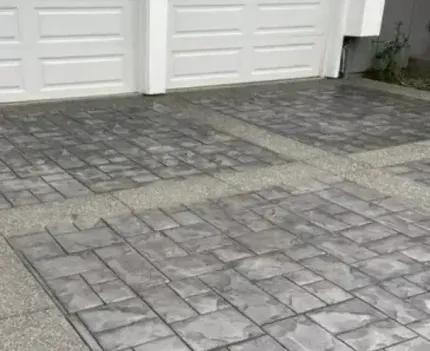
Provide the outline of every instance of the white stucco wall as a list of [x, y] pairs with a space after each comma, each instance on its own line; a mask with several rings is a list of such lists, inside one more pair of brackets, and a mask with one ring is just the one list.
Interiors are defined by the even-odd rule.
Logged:
[[[430, 0], [386, 0], [383, 22], [381, 30], [380, 39], [388, 40], [393, 38], [396, 23], [400, 20], [403, 24], [403, 28], [404, 33], [410, 35], [410, 46], [409, 53], [411, 57], [426, 57], [430, 59], [430, 34], [429, 30], [430, 18]], [[374, 49], [373, 40], [377, 38], [364, 38], [359, 40], [354, 50], [354, 56], [351, 63], [350, 70], [353, 72], [360, 72], [369, 68], [373, 55]]]
[[412, 57], [425, 58], [430, 59], [430, 0], [415, 0], [415, 9], [413, 19], [411, 26], [411, 46], [410, 51]]

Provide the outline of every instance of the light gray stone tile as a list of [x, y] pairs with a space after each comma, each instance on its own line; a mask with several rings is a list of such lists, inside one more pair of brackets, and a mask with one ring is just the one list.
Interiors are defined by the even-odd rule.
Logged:
[[430, 288], [430, 270], [426, 270], [413, 274], [405, 276], [406, 279], [411, 282], [415, 284], [415, 289], [417, 284], [420, 288], [427, 290], [429, 290]]
[[334, 216], [334, 218], [338, 220], [351, 226], [359, 226], [364, 225], [371, 222], [370, 221], [370, 220], [353, 212], [346, 212]]
[[393, 229], [411, 238], [420, 237], [425, 235], [429, 235], [429, 232], [401, 218], [394, 214], [393, 215], [389, 215], [376, 218], [376, 220], [384, 225]]
[[81, 276], [91, 285], [103, 283], [114, 280], [118, 279], [117, 278], [110, 269], [109, 269], [105, 267], [104, 268], [97, 270], [81, 273]]
[[370, 286], [354, 292], [355, 295], [373, 306], [401, 324], [406, 324], [411, 323], [426, 317], [426, 315], [413, 306], [405, 302], [376, 286]]
[[107, 228], [97, 228], [95, 229], [66, 234], [56, 236], [57, 240], [67, 252], [71, 254], [96, 248], [103, 247], [123, 242], [123, 241], [116, 233], [111, 230]]
[[248, 317], [259, 325], [275, 321], [293, 315], [293, 312], [259, 288], [231, 269], [226, 271], [212, 273], [201, 277], [202, 280], [234, 306]]
[[290, 351], [352, 351], [352, 349], [348, 347], [325, 330], [304, 316], [301, 316], [288, 319], [265, 326], [265, 330], [285, 347]]
[[111, 217], [104, 219], [108, 225], [114, 229], [117, 233], [123, 237], [128, 237], [130, 236], [146, 234], [153, 230], [147, 225], [134, 216], [117, 216], [115, 217]]
[[78, 312], [78, 315], [90, 331], [97, 333], [102, 331], [114, 329], [134, 323], [138, 321], [156, 319], [156, 314], [141, 300], [137, 298], [101, 306], [94, 309]]
[[201, 281], [197, 278], [193, 277], [191, 278], [187, 278], [182, 280], [178, 280], [170, 283], [170, 287], [174, 289], [181, 297], [185, 298], [209, 292], [209, 288]]
[[397, 345], [386, 348], [386, 351], [425, 351], [430, 350], [430, 341], [428, 341], [422, 338], [417, 338], [412, 340], [406, 341]]
[[233, 309], [223, 310], [196, 317], [191, 319], [173, 324], [175, 331], [196, 351], [204, 351], [223, 346], [263, 334], [262, 330]]
[[430, 247], [426, 245], [420, 244], [421, 245], [402, 250], [403, 254], [419, 262], [426, 262], [430, 261]]
[[181, 243], [181, 246], [189, 252], [192, 253], [198, 253], [224, 247], [226, 246], [230, 246], [235, 243], [234, 241], [225, 235], [221, 234], [222, 235], [215, 235], [208, 237], [196, 239], [189, 240]]
[[269, 230], [247, 235], [244, 235], [237, 238], [239, 242], [252, 251], [258, 254], [266, 253], [279, 250], [288, 248], [302, 242], [293, 235], [283, 230], [279, 229], [269, 229]]
[[309, 211], [303, 213], [306, 217], [308, 219], [312, 222], [321, 227], [329, 231], [338, 231], [343, 230], [349, 227], [349, 225], [337, 220], [333, 217], [325, 213], [318, 209], [317, 209]]
[[139, 346], [134, 348], [134, 351], [187, 351], [191, 351], [179, 338], [175, 336], [165, 338], [156, 340]]
[[366, 243], [365, 246], [372, 251], [376, 252], [380, 254], [387, 254], [406, 249], [412, 246], [416, 245], [416, 241], [414, 241], [410, 238], [406, 236], [402, 235], [398, 235], [394, 236], [391, 236], [384, 239], [379, 240]]
[[384, 347], [390, 346], [415, 337], [416, 334], [404, 327], [392, 321], [388, 320], [387, 321], [383, 321], [346, 333], [339, 335], [339, 338], [358, 351], [371, 351], [378, 350]]
[[[425, 290], [413, 283], [409, 281], [404, 278], [394, 278], [394, 279], [382, 282], [381, 285], [384, 289], [402, 299], [417, 295], [425, 292]], [[430, 283], [430, 273], [429, 275], [429, 285]], [[421, 273], [417, 273], [418, 276]], [[412, 278], [413, 280], [413, 274]]]
[[309, 270], [305, 269], [301, 269], [296, 271], [286, 273], [283, 275], [296, 284], [301, 286], [302, 285], [308, 284], [320, 281], [324, 280], [322, 279], [325, 279]]
[[360, 270], [373, 277], [380, 280], [392, 278], [412, 273], [419, 270], [422, 266], [420, 264], [406, 256], [400, 253], [391, 254], [369, 259], [369, 260], [361, 262], [355, 266], [360, 269]]
[[144, 299], [158, 314], [162, 318], [168, 323], [171, 323], [183, 320], [197, 315], [197, 313], [188, 305], [171, 289], [165, 285], [161, 285], [144, 291], [141, 294]]
[[204, 221], [201, 218], [192, 212], [190, 211], [185, 211], [176, 212], [171, 215], [172, 218], [178, 223], [183, 226], [199, 223]]
[[269, 278], [286, 273], [295, 271], [301, 269], [302, 267], [290, 259], [285, 255], [281, 253], [275, 253], [273, 254], [269, 254], [252, 257], [241, 260], [234, 264], [234, 269], [248, 278], [252, 280], [260, 280]]
[[147, 224], [154, 230], [157, 231], [166, 230], [178, 227], [179, 225], [171, 218], [158, 209], [150, 210], [137, 214], [137, 216]]
[[157, 267], [168, 277], [173, 280], [179, 280], [185, 278], [196, 276], [210, 272], [216, 270], [223, 269], [221, 268], [225, 265], [214, 256], [210, 254], [198, 254], [182, 257], [165, 260], [166, 261], [156, 262]]
[[211, 251], [214, 255], [222, 261], [224, 262], [228, 262], [237, 260], [252, 256], [254, 254], [243, 246], [237, 243], [233, 243], [232, 245], [221, 247], [217, 249]]
[[107, 304], [129, 299], [136, 295], [123, 283], [119, 280], [113, 280], [105, 282], [96, 284], [92, 286], [93, 289], [103, 301]]
[[258, 283], [258, 286], [276, 298], [298, 314], [310, 311], [319, 308], [324, 307], [325, 303], [303, 289], [289, 281], [283, 277], [276, 277], [271, 279], [265, 280]]
[[261, 350], [268, 351], [286, 351], [279, 343], [277, 343], [274, 339], [266, 335], [250, 341], [246, 341], [237, 345], [229, 347], [229, 351], [263, 351]]
[[297, 261], [321, 255], [325, 255], [325, 252], [319, 249], [312, 245], [306, 244], [301, 244], [290, 247], [283, 252], [294, 260]]
[[430, 339], [430, 319], [428, 318], [408, 325], [408, 327], [420, 335], [427, 339]]
[[206, 314], [212, 312], [230, 307], [230, 305], [220, 296], [213, 292], [208, 292], [203, 294], [190, 297], [185, 300], [196, 310], [201, 314]]
[[112, 351], [117, 351], [122, 350], [128, 347], [133, 347], [172, 335], [173, 333], [162, 321], [158, 319], [140, 321], [130, 325], [116, 329], [102, 332], [96, 335], [97, 340], [103, 348]]
[[373, 224], [368, 224], [363, 226], [355, 227], [344, 231], [340, 233], [342, 235], [358, 243], [365, 243], [371, 241], [379, 240], [388, 237], [392, 236], [397, 235], [397, 232], [386, 227], [376, 223], [371, 223]]
[[320, 281], [302, 286], [302, 287], [316, 296], [328, 304], [333, 304], [345, 301], [352, 298], [353, 296], [337, 286], [326, 280], [322, 280], [324, 281]]
[[64, 277], [52, 280], [48, 280], [47, 283], [61, 303], [62, 303], [68, 312], [72, 313], [98, 306], [103, 304], [102, 300], [98, 297], [83, 279], [79, 276], [72, 276], [70, 277]]
[[158, 261], [165, 260], [171, 258], [187, 256], [189, 254], [180, 247], [169, 238], [163, 234], [159, 232], [156, 232], [148, 234], [135, 236], [127, 238], [127, 241], [138, 251], [147, 258], [152, 261]]
[[315, 240], [311, 240], [313, 244], [323, 250], [347, 263], [352, 263], [372, 258], [378, 256], [377, 254], [358, 244], [342, 236], [338, 235], [334, 235], [328, 238], [319, 238]]
[[430, 315], [430, 292], [426, 292], [426, 293], [419, 295], [417, 295], [406, 300], [406, 301], [411, 303], [413, 305], [420, 310], [425, 312]]
[[121, 279], [135, 291], [139, 292], [149, 287], [165, 283], [169, 280], [159, 272], [145, 259], [135, 251], [126, 245], [120, 245], [111, 247], [99, 249], [97, 251], [98, 256], [102, 258], [106, 263], [118, 276]]
[[309, 314], [308, 316], [317, 323], [322, 326], [330, 332], [335, 334], [355, 329], [370, 323], [382, 320], [386, 318], [382, 313], [369, 305], [357, 299], [352, 299], [333, 306], [330, 306]]
[[174, 241], [179, 243], [190, 240], [203, 238], [221, 234], [221, 232], [217, 229], [211, 225], [207, 223], [197, 223], [177, 228], [168, 230], [165, 231], [165, 234], [170, 237]]
[[358, 270], [348, 265], [329, 255], [328, 255], [311, 258], [303, 261], [304, 266], [329, 280], [347, 290], [350, 290], [366, 286], [374, 282], [371, 278]]
[[88, 252], [89, 253], [83, 253], [79, 255], [73, 255], [39, 260], [34, 262], [34, 265], [37, 271], [46, 279], [52, 279], [74, 275], [94, 270], [104, 269], [103, 263], [93, 254]]

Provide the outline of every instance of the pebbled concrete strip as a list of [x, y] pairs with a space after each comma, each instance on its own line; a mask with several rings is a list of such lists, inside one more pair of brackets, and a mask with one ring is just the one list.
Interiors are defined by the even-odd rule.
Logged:
[[[32, 312], [49, 308], [55, 306], [49, 297], [37, 283], [7, 243], [4, 238], [0, 237], [0, 320], [9, 317]], [[1, 336], [0, 339], [3, 343], [3, 338]], [[0, 335], [2, 329], [0, 325]]]
[[303, 163], [295, 163], [287, 165], [275, 166], [258, 169], [240, 173], [236, 172], [227, 172], [216, 174], [214, 176], [226, 183], [230, 184], [242, 192], [247, 192], [260, 190], [266, 187], [281, 185], [294, 186], [302, 185], [304, 186], [316, 180], [320, 180], [328, 184], [341, 181], [341, 179], [328, 172], [324, 171]]
[[189, 177], [184, 180], [161, 181], [153, 183], [147, 186], [134, 189], [118, 191], [112, 194], [123, 203], [135, 211], [151, 208], [160, 207], [166, 207], [181, 204], [188, 204], [201, 201], [208, 199], [237, 194], [239, 190], [213, 177], [207, 176], [197, 176]]
[[0, 320], [0, 351], [87, 351], [89, 350], [70, 325], [57, 309], [49, 309], [30, 314], [18, 316], [11, 318]]
[[348, 156], [351, 159], [371, 165], [373, 167], [379, 168], [423, 159], [430, 158], [430, 145], [427, 140], [424, 142], [420, 142], [402, 145], [388, 148], [372, 151], [353, 154]]
[[409, 97], [423, 100], [430, 101], [430, 93], [425, 91], [407, 87], [400, 86], [372, 80], [360, 77], [352, 77], [351, 79], [342, 81], [344, 84], [348, 84], [381, 91], [389, 93], [401, 95]]
[[360, 185], [368, 187], [390, 196], [395, 196], [398, 198], [402, 198], [410, 207], [419, 207], [426, 211], [430, 211], [430, 187], [421, 184], [405, 178], [396, 176], [378, 169], [360, 169], [355, 172], [351, 172], [344, 174], [346, 179], [355, 182]]
[[264, 129], [229, 116], [200, 106], [194, 105], [191, 109], [188, 103], [186, 106], [186, 116], [191, 117], [199, 121], [202, 121], [221, 131], [226, 132], [240, 138], [289, 158], [299, 160], [305, 160], [310, 158], [327, 156], [329, 153], [323, 150], [310, 146], [301, 143], [274, 133]]
[[130, 213], [130, 211], [122, 202], [110, 195], [104, 194], [66, 200], [61, 202], [57, 202], [40, 205], [26, 206], [0, 211], [0, 226], [5, 236], [41, 231], [46, 226], [61, 222], [72, 222], [76, 223], [83, 228], [90, 227], [102, 217]]

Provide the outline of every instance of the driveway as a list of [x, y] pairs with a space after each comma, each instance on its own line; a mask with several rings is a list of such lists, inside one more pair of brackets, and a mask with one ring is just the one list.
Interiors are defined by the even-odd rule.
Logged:
[[4, 233], [0, 241], [0, 324], [1, 350], [38, 351], [151, 351], [156, 350], [191, 351], [430, 351], [430, 165], [430, 110], [428, 101], [336, 81], [316, 81], [208, 91], [179, 93], [158, 97], [135, 97], [0, 107], [0, 227]]

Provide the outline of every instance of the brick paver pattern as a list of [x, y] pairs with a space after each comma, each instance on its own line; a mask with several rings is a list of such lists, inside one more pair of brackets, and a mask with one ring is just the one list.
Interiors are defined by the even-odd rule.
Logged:
[[430, 350], [430, 218], [416, 210], [407, 208], [394, 199], [351, 183], [343, 182], [330, 186], [315, 182], [315, 189], [273, 188], [192, 205], [150, 210], [123, 217], [104, 218], [93, 228], [83, 230], [72, 224], [47, 227], [44, 232], [10, 238], [13, 247], [21, 252], [60, 302], [67, 314], [78, 317], [103, 350], [110, 351], [195, 350], [264, 351], [417, 351]]
[[22, 107], [0, 108], [0, 209], [18, 206], [57, 201], [82, 196], [141, 186], [162, 179], [176, 179], [199, 174], [210, 174], [224, 170], [244, 171], [252, 168], [287, 163], [291, 161], [270, 151], [192, 120], [153, 99], [136, 98], [105, 100], [87, 102], [67, 102], [51, 105], [45, 104]]
[[374, 150], [427, 139], [430, 132], [430, 110], [427, 102], [358, 87], [334, 85], [327, 82], [311, 84], [301, 89], [294, 86], [290, 89], [285, 84], [272, 89], [242, 88], [235, 90], [220, 90], [210, 95], [206, 93], [188, 93], [183, 96], [197, 104], [201, 104], [214, 110], [227, 114], [297, 141], [329, 151], [342, 154]]

